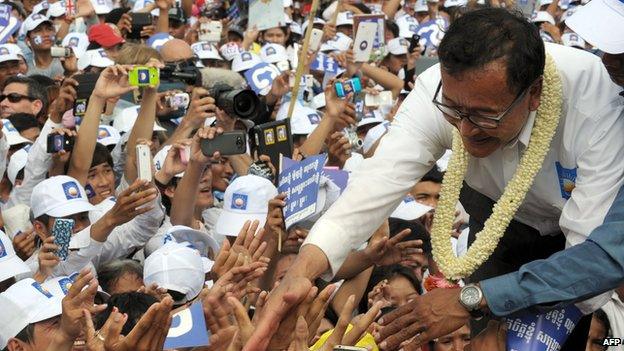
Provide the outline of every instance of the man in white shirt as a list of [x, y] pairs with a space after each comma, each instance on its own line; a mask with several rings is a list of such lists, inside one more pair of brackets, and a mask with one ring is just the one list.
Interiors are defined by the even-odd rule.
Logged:
[[[624, 108], [618, 92], [598, 58], [582, 51], [555, 45], [544, 47], [534, 26], [502, 9], [485, 9], [466, 14], [451, 26], [439, 49], [441, 66], [435, 66], [419, 76], [414, 89], [398, 111], [387, 137], [383, 138], [373, 158], [365, 160], [359, 172], [353, 174], [348, 189], [311, 231], [298, 257], [265, 309], [267, 313], [245, 350], [262, 349], [288, 305], [277, 306], [285, 292], [297, 297], [288, 300], [297, 303], [303, 296], [307, 280], [324, 274], [329, 277], [336, 273], [349, 253], [364, 242], [411, 188], [451, 146], [453, 126], [458, 130], [469, 157], [464, 189], [481, 198], [479, 205], [485, 206], [484, 200], [496, 201], [513, 175], [528, 144], [541, 100], [542, 78], [546, 52], [553, 58], [562, 81], [563, 105], [558, 127], [542, 166], [501, 243], [529, 245], [516, 262], [506, 262], [507, 256], [497, 250], [481, 268], [491, 271], [478, 274], [474, 282], [518, 269], [523, 263], [547, 256], [564, 248], [563, 231], [566, 246], [580, 244], [596, 226], [600, 225], [623, 182]], [[446, 334], [457, 325], [462, 326], [470, 312], [459, 302], [459, 289], [441, 289], [420, 297], [420, 305], [427, 305], [434, 329], [412, 330], [411, 326], [401, 331], [404, 340], [421, 333], [418, 343]], [[548, 247], [541, 253], [530, 252], [531, 245], [544, 241]], [[600, 307], [607, 299], [601, 298], [585, 306], [584, 312]], [[490, 217], [486, 212], [467, 209], [471, 217]], [[487, 301], [482, 298], [473, 312], [487, 306]], [[460, 112], [443, 107], [445, 114], [439, 109], [440, 103]], [[572, 182], [575, 190], [563, 185]], [[399, 346], [381, 342], [380, 346]], [[405, 316], [415, 328], [417, 323]]]

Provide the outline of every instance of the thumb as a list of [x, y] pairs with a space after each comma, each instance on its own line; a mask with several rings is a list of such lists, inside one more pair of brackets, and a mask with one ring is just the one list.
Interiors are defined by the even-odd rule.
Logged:
[[106, 337], [105, 343], [106, 349], [114, 349], [117, 342], [121, 335], [121, 331], [127, 320], [128, 316], [119, 312], [115, 307], [109, 316], [107, 321], [102, 329], [102, 331]]

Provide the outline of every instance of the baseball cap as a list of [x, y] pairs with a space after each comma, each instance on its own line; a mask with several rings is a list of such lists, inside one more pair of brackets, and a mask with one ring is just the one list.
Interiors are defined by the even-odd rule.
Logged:
[[191, 45], [191, 48], [196, 55], [200, 59], [208, 59], [223, 60], [223, 58], [219, 55], [219, 51], [217, 49], [214, 45], [207, 42], [198, 42]]
[[31, 272], [29, 268], [24, 261], [23, 261], [17, 256], [12, 244], [11, 239], [2, 231], [0, 231], [0, 282], [19, 275]]
[[48, 22], [52, 24], [52, 22], [47, 16], [37, 13], [33, 13], [25, 19], [22, 25], [22, 32], [25, 34], [33, 30], [40, 25], [45, 22]]
[[[152, 162], [153, 160], [154, 166], [156, 171], [160, 171], [162, 168], [164, 164], [167, 154], [171, 148], [173, 146], [171, 145], [167, 145], [163, 147], [154, 155]], [[184, 172], [183, 172], [176, 174], [175, 177], [180, 178], [184, 176]]]
[[366, 153], [370, 150], [379, 139], [386, 133], [389, 123], [388, 121], [385, 121], [380, 124], [370, 129], [367, 133], [363, 141], [362, 150]]
[[201, 291], [204, 285], [205, 278], [204, 265], [199, 251], [182, 244], [175, 242], [168, 242], [152, 253], [145, 259], [144, 266], [144, 281], [146, 285], [156, 283], [159, 287], [180, 292], [186, 296], [180, 301], [176, 301], [176, 303], [183, 303], [194, 299]]
[[31, 196], [31, 209], [35, 218], [39, 217], [44, 214], [53, 217], [64, 217], [83, 212], [87, 212], [95, 209], [89, 202], [85, 190], [76, 179], [63, 175], [48, 178], [37, 184], [33, 189]]
[[[143, 9], [148, 6], [147, 5], [151, 3], [153, 4], [156, 1], [152, 0], [136, 0], [131, 11], [132, 12], [141, 12], [139, 11]], [[149, 12], [154, 16], [159, 16], [159, 10], [160, 9], [156, 8]]]
[[24, 143], [32, 144], [32, 141], [31, 141], [21, 136], [19, 132], [13, 125], [11, 121], [7, 119], [2, 119], [3, 126], [2, 129], [2, 133], [6, 136], [9, 146], [12, 146]]
[[531, 19], [531, 22], [538, 23], [543, 22], [547, 22], [553, 25], [557, 24], [556, 23], [552, 15], [545, 11], [539, 11], [535, 13], [534, 13]]
[[399, 36], [405, 38], [411, 38], [415, 34], [417, 34], [418, 28], [418, 21], [413, 17], [408, 15], [404, 15], [396, 19], [395, 23], [399, 26]]
[[372, 124], [381, 123], [385, 120], [383, 116], [379, 110], [375, 109], [376, 110], [369, 111], [363, 115], [361, 119], [357, 124], [357, 128], [364, 126]]
[[[313, 20], [313, 24], [319, 24], [324, 26], [326, 23], [323, 19], [316, 17]], [[306, 29], [308, 25], [309, 21], [306, 19], [301, 26], [302, 33], [305, 33]]]
[[223, 58], [228, 61], [232, 61], [239, 53], [243, 52], [243, 50], [241, 46], [237, 43], [233, 42], [229, 42], [222, 45], [219, 50]]
[[49, 6], [47, 12], [47, 17], [51, 18], [58, 17], [65, 15], [66, 11], [65, 5], [63, 1], [58, 1], [48, 5]]
[[346, 11], [342, 12], [339, 12], [337, 16], [336, 22], [336, 26], [340, 26], [349, 25], [353, 26], [354, 23], [353, 18], [353, 13], [350, 11]]
[[[51, 278], [47, 280], [41, 284], [43, 288], [49, 292], [54, 296], [58, 297], [63, 298], [68, 294], [69, 290], [77, 278], [80, 272], [76, 272], [69, 276], [62, 276]], [[107, 293], [98, 285], [97, 294], [106, 298], [111, 296]]]
[[27, 162], [28, 157], [28, 153], [29, 147], [24, 148], [20, 149], [14, 153], [11, 157], [7, 167], [7, 176], [11, 183], [11, 184], [15, 185], [16, 178], [18, 173], [24, 168]]
[[583, 7], [583, 5], [579, 5], [568, 9], [561, 15], [560, 19], [560, 23], [563, 23], [579, 9]]
[[407, 195], [399, 204], [389, 217], [393, 218], [397, 218], [409, 221], [417, 219], [421, 217], [433, 209], [432, 207], [422, 204], [416, 201], [413, 196]]
[[292, 33], [299, 35], [303, 35], [303, 33], [302, 28], [300, 24], [296, 22], [292, 22], [290, 25], [290, 29]]
[[301, 107], [297, 111], [293, 112], [292, 118], [290, 119], [291, 127], [291, 133], [297, 135], [308, 135], [313, 132], [315, 128], [319, 125], [321, 118], [317, 111], [311, 108], [307, 107]]
[[210, 250], [214, 256], [219, 252], [220, 246], [215, 239], [206, 233], [198, 230], [193, 229], [187, 226], [179, 225], [175, 225], [168, 229], [166, 233], [175, 239], [176, 242], [181, 243], [188, 243], [193, 248], [199, 251], [200, 255], [204, 257], [209, 257]]
[[245, 51], [236, 55], [233, 60], [232, 65], [232, 70], [236, 72], [241, 72], [249, 69], [253, 67], [262, 62], [259, 56], [253, 53]]
[[[113, 122], [113, 127], [121, 133], [125, 133], [130, 132], [135, 123], [138, 116], [138, 112], [139, 106], [134, 105], [123, 109], [120, 114], [116, 116]], [[153, 131], [167, 131], [163, 127], [159, 126], [155, 121]]]
[[106, 125], [100, 125], [98, 129], [97, 142], [105, 146], [112, 145], [116, 145], [119, 141], [121, 137], [119, 131], [114, 128], [114, 127]]
[[417, 1], [414, 7], [414, 12], [428, 12], [427, 0], [417, 0]]
[[77, 63], [78, 69], [83, 70], [90, 66], [103, 68], [114, 65], [114, 63], [108, 56], [104, 49], [100, 48], [98, 49], [90, 50], [86, 50], [84, 54], [79, 58]]
[[46, 1], [48, 0], [44, 0], [33, 6], [32, 13], [33, 14], [40, 14], [44, 11], [46, 11], [49, 7], [49, 3]]
[[561, 35], [562, 44], [566, 46], [575, 47], [582, 49], [585, 49], [585, 41], [577, 34], [572, 32], [568, 32]]
[[109, 0], [91, 0], [91, 4], [92, 4], [96, 14], [99, 15], [103, 15], [107, 14], [111, 12], [114, 6], [113, 7], [113, 2]]
[[409, 44], [407, 40], [403, 38], [394, 38], [387, 43], [387, 48], [389, 53], [393, 55], [403, 55], [408, 53], [408, 50]]
[[13, 61], [19, 60], [18, 54], [14, 51], [9, 48], [9, 45], [15, 45], [13, 44], [3, 44], [1, 45], [0, 46], [0, 62]]
[[104, 48], [109, 48], [114, 46], [125, 42], [124, 38], [117, 34], [109, 24], [105, 23], [102, 23], [91, 26], [88, 32], [88, 38], [90, 42], [94, 42], [98, 44]]
[[578, 10], [566, 20], [565, 24], [578, 34], [585, 40], [602, 51], [611, 54], [619, 54], [624, 53], [624, 37], [620, 34], [624, 32], [624, 1], [620, 0], [593, 0], [588, 3]]
[[444, 6], [447, 8], [455, 7], [459, 7], [467, 5], [468, 1], [466, 0], [447, 0], [444, 2]]
[[3, 318], [0, 318], [0, 350], [6, 347], [9, 339], [14, 337], [22, 330], [30, 324], [36, 323], [61, 315], [62, 311], [62, 298], [53, 295], [33, 279], [27, 278], [17, 282], [0, 295], [0, 309], [3, 313]]
[[146, 40], [146, 45], [158, 51], [160, 51], [161, 48], [165, 43], [174, 38], [173, 36], [169, 35], [169, 33], [159, 32], [160, 33], [156, 33], [149, 37], [147, 41]]
[[89, 39], [87, 34], [79, 32], [71, 32], [64, 37], [62, 41], [62, 47], [71, 47], [76, 57], [79, 58], [86, 52], [89, 45]]
[[285, 47], [281, 45], [277, 44], [270, 43], [263, 46], [260, 51], [260, 56], [263, 61], [269, 63], [275, 63], [288, 60], [288, 56]]
[[237, 236], [239, 231], [247, 220], [257, 220], [260, 222], [259, 226], [263, 227], [266, 221], [266, 217], [268, 210], [268, 201], [274, 198], [278, 193], [276, 188], [270, 181], [265, 178], [253, 175], [246, 175], [237, 178], [228, 186], [225, 192], [223, 210], [217, 221], [215, 229], [217, 234], [228, 236]]
[[348, 36], [343, 33], [339, 32], [334, 37], [321, 45], [320, 51], [345, 51], [349, 49], [353, 40]]

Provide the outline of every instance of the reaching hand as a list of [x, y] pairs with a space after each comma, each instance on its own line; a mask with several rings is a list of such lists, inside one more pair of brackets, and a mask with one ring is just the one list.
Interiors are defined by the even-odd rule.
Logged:
[[186, 152], [185, 150], [191, 146], [192, 139], [185, 139], [173, 144], [171, 148], [168, 151], [164, 161], [161, 169], [168, 178], [170, 179], [181, 173], [185, 171], [187, 167], [187, 163], [184, 163], [180, 156], [182, 152]]
[[188, 120], [193, 128], [200, 128], [204, 123], [205, 119], [214, 116], [216, 110], [215, 99], [209, 96], [209, 93], [206, 89], [197, 87], [193, 89], [191, 101], [184, 120]]
[[240, 231], [232, 247], [232, 251], [238, 253], [242, 254], [252, 262], [256, 262], [260, 261], [266, 249], [267, 245], [263, 240], [265, 231], [262, 228], [258, 230], [259, 221], [255, 220], [253, 222], [249, 221], [246, 221]]
[[112, 228], [128, 222], [136, 217], [153, 209], [153, 205], [147, 205], [152, 202], [158, 196], [158, 191], [153, 184], [145, 180], [137, 179], [132, 185], [120, 193], [112, 209], [107, 212], [102, 219], [106, 219]]
[[[204, 166], [208, 165], [211, 161], [211, 157], [204, 155], [201, 148], [201, 144], [203, 139], [213, 139], [218, 133], [216, 128], [202, 127], [197, 132], [192, 139], [190, 160]], [[218, 158], [218, 152], [214, 152], [213, 158]]]
[[[343, 345], [354, 346], [365, 334], [368, 328], [370, 327], [381, 308], [381, 303], [376, 303], [360, 318], [355, 323], [352, 320], [353, 311], [356, 305], [355, 300], [355, 296], [351, 295], [348, 299], [342, 310], [338, 321], [333, 331], [320, 350], [327, 351], [332, 351], [335, 345]], [[349, 332], [346, 332], [350, 323], [353, 326]]]
[[168, 294], [168, 290], [165, 288], [160, 287], [155, 283], [153, 283], [147, 286], [142, 286], [137, 292], [146, 294], [151, 296], [155, 298], [160, 301], [167, 297], [172, 297]]
[[83, 322], [84, 310], [91, 314], [96, 314], [106, 309], [106, 305], [95, 305], [94, 300], [98, 287], [98, 283], [93, 274], [89, 268], [85, 268], [80, 273], [76, 280], [72, 284], [67, 294], [62, 301], [62, 313], [60, 325], [60, 330], [73, 340], [79, 337], [83, 328]]
[[75, 101], [77, 97], [76, 87], [78, 86], [78, 82], [72, 78], [66, 78], [63, 82], [60, 88], [58, 97], [52, 102], [49, 109], [50, 111], [50, 116], [53, 121], [60, 124], [62, 116], [65, 112], [73, 108]]
[[354, 104], [349, 102], [351, 100], [352, 94], [350, 94], [343, 99], [337, 97], [334, 87], [334, 82], [332, 79], [325, 89], [326, 107], [325, 116], [331, 119], [335, 126], [335, 130], [339, 130], [349, 125], [353, 125], [356, 123], [355, 118], [355, 108]]
[[391, 238], [385, 237], [378, 240], [371, 240], [370, 244], [365, 250], [365, 252], [372, 262], [379, 266], [384, 266], [402, 263], [409, 265], [419, 264], [423, 252], [421, 248], [423, 242], [420, 240], [415, 240], [403, 242], [401, 241], [411, 233], [411, 229], [405, 229], [398, 234]]
[[138, 90], [138, 86], [130, 86], [128, 79], [128, 71], [132, 69], [132, 66], [126, 65], [113, 65], [115, 66], [110, 66], [104, 69], [100, 75], [96, 83], [92, 96], [100, 98], [104, 100], [111, 98], [117, 97], [134, 90]]

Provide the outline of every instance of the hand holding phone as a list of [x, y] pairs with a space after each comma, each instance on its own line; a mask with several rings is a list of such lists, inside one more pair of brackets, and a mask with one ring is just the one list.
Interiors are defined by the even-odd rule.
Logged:
[[54, 244], [58, 246], [58, 250], [56, 254], [60, 259], [64, 261], [68, 257], [69, 251], [69, 246], [71, 239], [75, 223], [73, 219], [57, 218], [54, 223], [51, 234], [54, 236]]
[[160, 81], [160, 71], [157, 67], [153, 67], [137, 66], [128, 72], [128, 81], [131, 86], [137, 86], [141, 87], [148, 86], [157, 86]]
[[236, 131], [224, 132], [223, 134], [215, 136], [213, 139], [202, 139], [200, 144], [202, 152], [206, 157], [212, 157], [215, 152], [219, 152], [222, 156], [226, 156], [244, 154], [247, 149], [247, 136], [245, 131], [234, 130]]
[[55, 133], [50, 133], [47, 138], [47, 153], [56, 153], [62, 150], [69, 151], [73, 151], [74, 141], [74, 137], [70, 135], [59, 134]]
[[143, 180], [152, 181], [152, 162], [151, 151], [148, 145], [142, 144], [138, 144], [136, 147], [136, 152], [137, 174], [137, 178]]

